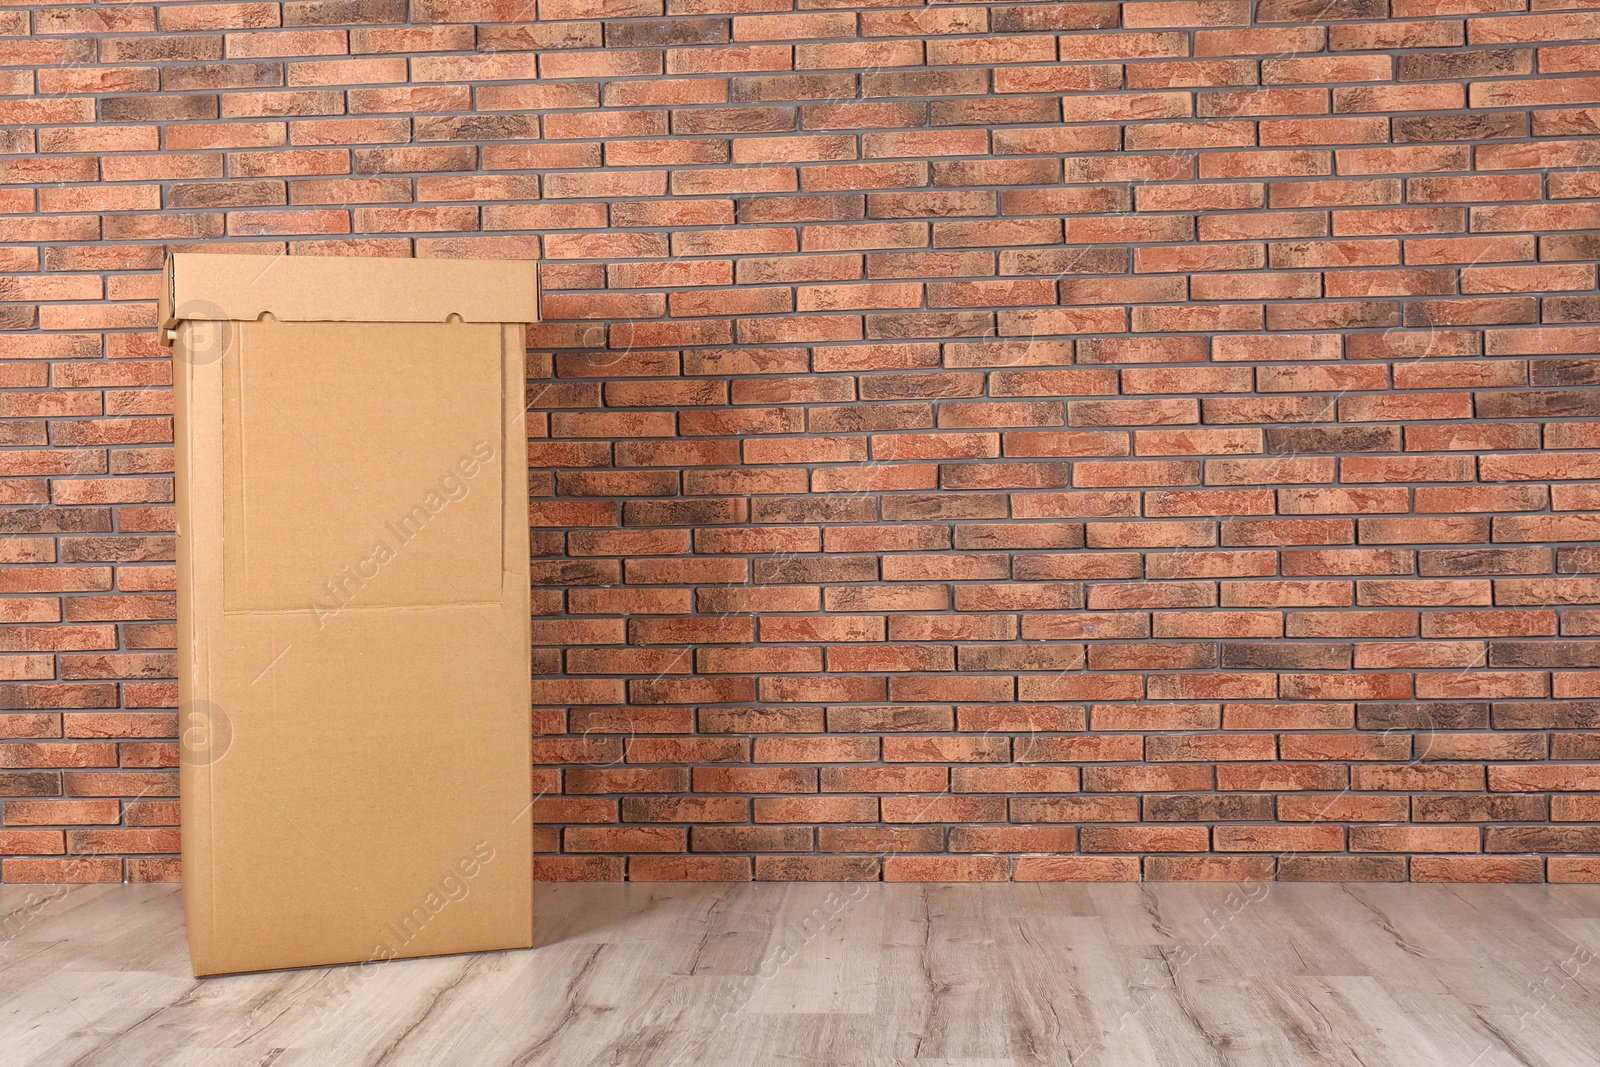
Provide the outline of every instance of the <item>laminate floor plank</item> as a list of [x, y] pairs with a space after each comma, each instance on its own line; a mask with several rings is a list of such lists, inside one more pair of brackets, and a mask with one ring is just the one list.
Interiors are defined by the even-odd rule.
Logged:
[[1593, 1067], [1600, 1055], [1600, 887], [1335, 884], [643, 884], [539, 886], [536, 949], [196, 980], [190, 977], [177, 888], [157, 885], [0, 886], [0, 1063], [7, 1067], [570, 1067], [777, 1067], [1042, 1067]]

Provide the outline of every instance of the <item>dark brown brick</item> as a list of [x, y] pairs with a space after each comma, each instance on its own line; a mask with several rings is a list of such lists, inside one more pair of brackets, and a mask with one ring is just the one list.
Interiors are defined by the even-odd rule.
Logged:
[[1147, 795], [1143, 799], [1143, 816], [1146, 821], [1192, 823], [1219, 822], [1249, 822], [1272, 821], [1274, 817], [1272, 797], [1264, 795], [1187, 794]]
[[1395, 57], [1396, 78], [1400, 81], [1438, 81], [1492, 77], [1532, 73], [1532, 50], [1524, 48], [1498, 48], [1460, 51], [1407, 53]]
[[1402, 856], [1341, 856], [1295, 855], [1279, 859], [1278, 880], [1295, 882], [1406, 882], [1406, 859]]
[[1255, 20], [1262, 23], [1287, 22], [1316, 22], [1340, 20], [1383, 19], [1389, 16], [1389, 0], [1260, 0], [1255, 6]]
[[1347, 427], [1272, 427], [1265, 430], [1266, 450], [1269, 454], [1339, 454], [1355, 452], [1397, 452], [1401, 450], [1401, 429], [1397, 426], [1354, 426]]
[[1580, 729], [1600, 728], [1600, 701], [1506, 701], [1495, 703], [1491, 719], [1496, 730]]
[[1550, 550], [1538, 548], [1509, 548], [1505, 549], [1422, 549], [1417, 554], [1418, 574], [1424, 576], [1458, 576], [1512, 574], [1537, 574], [1550, 573], [1552, 562]]
[[370, 24], [402, 24], [408, 21], [409, 14], [406, 0], [290, 0], [282, 5], [282, 23], [285, 27], [300, 26], [340, 26]]
[[1424, 701], [1420, 702], [1384, 702], [1359, 704], [1357, 711], [1357, 726], [1363, 730], [1483, 729], [1489, 726], [1490, 705], [1486, 702], [1462, 701]]
[[725, 18], [676, 18], [672, 19], [625, 19], [605, 22], [604, 43], [609, 48], [660, 47], [727, 43], [731, 38], [730, 20]]
[[1562, 853], [1600, 853], [1600, 826], [1546, 826], [1542, 827], [1489, 827], [1484, 834], [1484, 852], [1491, 853], [1557, 852]]
[[174, 95], [160, 94], [147, 96], [107, 96], [99, 99], [100, 119], [105, 122], [169, 122], [202, 119], [216, 119], [219, 114], [219, 105], [217, 96], [204, 94]]
[[1474, 411], [1479, 419], [1562, 417], [1600, 417], [1600, 391], [1570, 390], [1510, 390], [1495, 392], [1479, 392], [1474, 395]]
[[1352, 646], [1348, 644], [1318, 643], [1292, 643], [1280, 642], [1222, 642], [1221, 647], [1221, 666], [1225, 668], [1266, 670], [1349, 670], [1352, 665]]
[[1475, 141], [1526, 137], [1530, 134], [1527, 112], [1484, 112], [1475, 114], [1443, 114], [1396, 117], [1392, 121], [1392, 138], [1397, 143]]
[[1412, 817], [1416, 822], [1477, 823], [1504, 821], [1542, 821], [1548, 817], [1548, 806], [1545, 796], [1507, 794], [1503, 795], [1455, 795], [1415, 796], [1411, 798]]
[[284, 63], [276, 61], [231, 61], [226, 63], [172, 64], [161, 68], [162, 88], [166, 91], [181, 91], [279, 87], [285, 84]]

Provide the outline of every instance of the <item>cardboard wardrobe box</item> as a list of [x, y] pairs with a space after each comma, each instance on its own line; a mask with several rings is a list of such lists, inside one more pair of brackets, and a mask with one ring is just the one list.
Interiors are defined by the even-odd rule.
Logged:
[[194, 972], [203, 975], [532, 946], [530, 653], [524, 325], [538, 318], [535, 263], [176, 254], [167, 261], [160, 301], [161, 339], [173, 348], [176, 407], [180, 764], [184, 905]]

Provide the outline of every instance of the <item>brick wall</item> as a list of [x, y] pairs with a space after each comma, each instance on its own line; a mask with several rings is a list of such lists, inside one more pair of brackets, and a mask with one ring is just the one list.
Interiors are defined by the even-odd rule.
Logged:
[[0, 531], [1, 877], [10, 882], [176, 877], [169, 367], [151, 332], [158, 267], [169, 250], [543, 258], [548, 321], [529, 334], [539, 841], [545, 878], [1312, 879], [1595, 881], [1600, 871], [1600, 502], [1600, 172], [1600, 13], [1574, 0], [1239, 0], [899, 5], [820, 0], [412, 0], [0, 8]]

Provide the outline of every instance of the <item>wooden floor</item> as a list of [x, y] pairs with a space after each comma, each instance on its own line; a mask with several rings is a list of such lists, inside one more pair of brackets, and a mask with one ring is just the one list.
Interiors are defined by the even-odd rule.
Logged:
[[541, 885], [538, 900], [539, 949], [523, 951], [197, 981], [190, 977], [175, 886], [0, 887], [0, 1065], [84, 1065], [634, 1065], [640, 1067], [779, 1065], [1224, 1065], [1327, 1064], [1400, 1067], [1600, 1064], [1600, 887], [1292, 884], [996, 885]]

